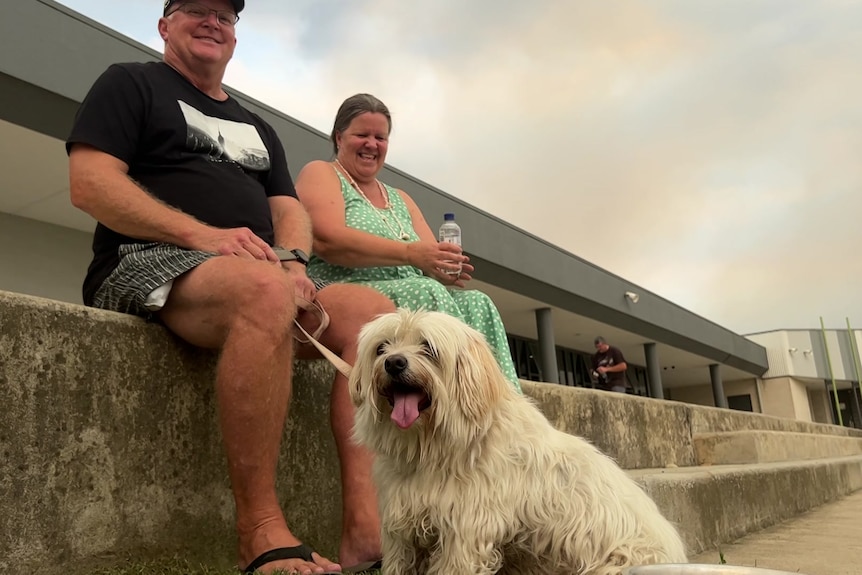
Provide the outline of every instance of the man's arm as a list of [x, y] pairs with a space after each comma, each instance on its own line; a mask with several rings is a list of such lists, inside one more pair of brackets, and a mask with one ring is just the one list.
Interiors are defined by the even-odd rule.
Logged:
[[[312, 243], [312, 229], [310, 219], [304, 208], [294, 196], [270, 196], [269, 201], [274, 229], [275, 245], [288, 249], [301, 249], [307, 253], [311, 253]], [[297, 261], [285, 261], [280, 264], [295, 277], [296, 294], [310, 302], [315, 298], [315, 290], [313, 282], [307, 277], [305, 265]]]
[[611, 349], [611, 353], [614, 361], [614, 366], [608, 367], [606, 371], [614, 373], [625, 372], [627, 369], [627, 364], [622, 353], [619, 349], [615, 347]]
[[613, 366], [609, 366], [599, 369], [603, 369], [605, 373], [614, 373], [623, 372], [627, 370], [627, 364], [623, 361], [622, 363], [616, 364], [616, 362]]
[[74, 206], [84, 211], [109, 228], [121, 234], [138, 239], [172, 244], [185, 248], [222, 254], [277, 261], [277, 257], [265, 243], [246, 228], [220, 229], [212, 227], [158, 200], [144, 190], [128, 176], [128, 165], [118, 158], [85, 144], [78, 143], [72, 146], [69, 159], [71, 201]]
[[312, 247], [312, 231], [310, 218], [304, 208], [296, 198], [291, 196], [271, 196], [269, 200], [274, 230], [275, 244], [288, 249], [300, 249], [308, 253]]

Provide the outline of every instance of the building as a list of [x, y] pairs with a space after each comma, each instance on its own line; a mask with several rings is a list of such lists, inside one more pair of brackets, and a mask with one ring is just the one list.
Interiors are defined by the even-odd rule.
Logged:
[[[475, 285], [492, 296], [503, 316], [518, 369], [524, 378], [574, 385], [589, 385], [587, 362], [598, 334], [622, 349], [630, 365], [629, 378], [637, 394], [827, 422], [841, 419], [823, 381], [836, 374], [836, 391], [845, 394], [848, 419], [859, 426], [858, 371], [842, 367], [858, 363], [860, 335], [832, 332], [835, 352], [841, 351], [840, 370], [824, 369], [831, 357], [814, 343], [786, 345], [794, 331], [743, 337], [441, 191], [389, 166], [383, 177], [388, 183], [407, 190], [428, 215], [454, 211], [465, 229], [482, 231], [471, 235], [468, 250], [477, 269]], [[89, 259], [93, 220], [70, 205], [64, 143], [76, 110], [93, 81], [111, 62], [159, 60], [160, 54], [50, 0], [20, 0], [5, 7], [0, 32], [7, 45], [16, 47], [0, 54], [0, 289], [80, 303], [80, 284]], [[234, 90], [233, 95], [272, 124], [283, 140], [293, 172], [310, 160], [330, 157], [327, 136]], [[784, 348], [810, 349], [811, 370], [781, 355]]]

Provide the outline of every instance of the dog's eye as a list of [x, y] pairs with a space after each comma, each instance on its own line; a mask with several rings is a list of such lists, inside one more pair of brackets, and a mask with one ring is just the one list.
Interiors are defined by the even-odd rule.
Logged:
[[423, 340], [421, 344], [422, 353], [428, 357], [434, 360], [438, 360], [438, 352], [427, 340]]
[[385, 349], [386, 344], [382, 343], [378, 345], [376, 352], [377, 356], [383, 355], [385, 351]]

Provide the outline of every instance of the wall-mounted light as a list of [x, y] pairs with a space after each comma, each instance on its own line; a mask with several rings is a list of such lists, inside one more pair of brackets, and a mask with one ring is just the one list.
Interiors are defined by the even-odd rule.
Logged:
[[792, 347], [788, 349], [789, 353], [792, 354], [796, 353], [798, 350], [798, 348], [794, 347]]
[[625, 293], [625, 297], [629, 299], [633, 304], [637, 304], [639, 300], [639, 295], [634, 292], [628, 291], [626, 292]]

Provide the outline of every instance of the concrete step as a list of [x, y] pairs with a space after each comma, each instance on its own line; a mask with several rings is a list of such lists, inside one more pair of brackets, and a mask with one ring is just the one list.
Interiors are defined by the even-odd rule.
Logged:
[[629, 475], [642, 484], [668, 519], [677, 524], [691, 555], [735, 540], [748, 533], [758, 531], [828, 502], [832, 501], [862, 488], [862, 455], [834, 457], [803, 461], [658, 469], [629, 470]]
[[698, 465], [715, 465], [761, 463], [818, 459], [817, 458], [862, 455], [862, 438], [845, 436], [781, 431], [755, 430], [734, 431], [696, 434], [692, 438]]
[[862, 569], [862, 489], [842, 499], [822, 506], [789, 520], [722, 546], [720, 556], [719, 549], [712, 549], [689, 558], [693, 563], [716, 564], [722, 555], [728, 564], [778, 570], [809, 575], [860, 575]]

